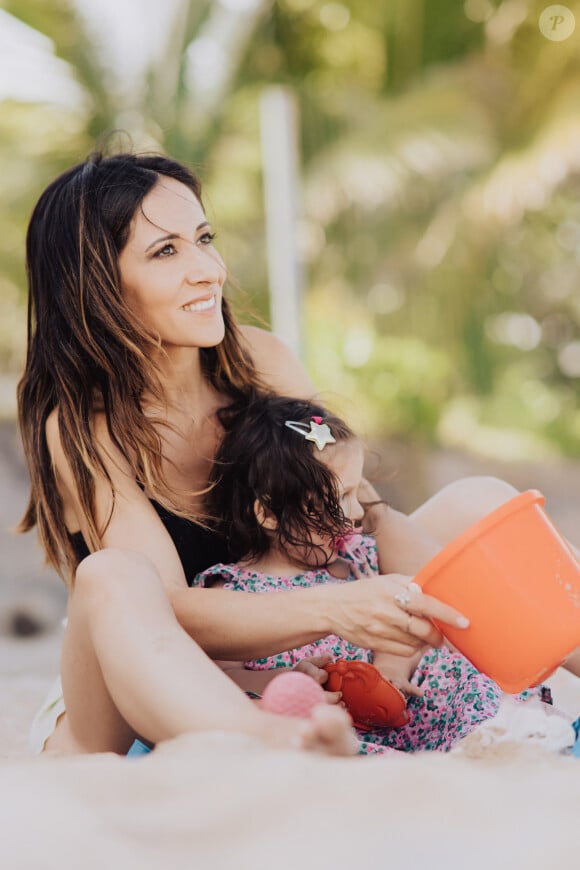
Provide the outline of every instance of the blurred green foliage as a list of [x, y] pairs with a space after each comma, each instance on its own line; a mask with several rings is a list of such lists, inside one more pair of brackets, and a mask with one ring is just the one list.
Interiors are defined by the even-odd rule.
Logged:
[[[99, 135], [118, 125], [129, 132], [137, 147], [159, 146], [198, 168], [205, 183], [206, 203], [235, 283], [262, 318], [268, 315], [258, 102], [264, 87], [277, 82], [292, 87], [300, 109], [303, 216], [299, 232], [308, 276], [305, 310], [306, 364], [323, 392], [349, 397], [368, 433], [465, 446], [516, 457], [558, 452], [580, 456], [580, 200], [580, 2], [568, 2], [579, 27], [566, 41], [554, 42], [541, 34], [537, 20], [547, 4], [533, 0], [382, 0], [281, 0], [219, 6], [218, 2], [176, 2], [164, 52], [147, 69], [141, 86], [128, 98], [115, 82], [73, 1], [4, 0], [0, 6], [48, 35], [87, 97], [81, 109], [5, 102], [0, 117], [0, 156], [6, 171], [0, 181], [0, 353], [3, 366], [16, 370], [21, 362], [23, 326], [23, 239], [27, 214], [41, 189], [59, 169], [84, 156]], [[223, 83], [212, 92], [202, 78], [192, 78], [192, 59], [209, 34], [225, 31], [218, 16], [240, 14], [246, 9], [222, 59]]]

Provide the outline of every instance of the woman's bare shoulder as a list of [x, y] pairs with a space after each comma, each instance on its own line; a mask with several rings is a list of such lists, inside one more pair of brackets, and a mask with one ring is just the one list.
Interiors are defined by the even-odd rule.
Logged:
[[63, 447], [59, 423], [59, 409], [55, 406], [48, 416], [45, 425], [45, 431], [46, 441], [53, 467], [61, 476], [69, 470], [69, 464]]
[[255, 326], [243, 325], [240, 330], [258, 372], [267, 385], [278, 394], [301, 397], [313, 397], [317, 392], [302, 363], [286, 343], [277, 335]]
[[[116, 471], [126, 474], [130, 471], [129, 464], [111, 438], [104, 413], [96, 413], [91, 420], [91, 433], [95, 449], [100, 455], [106, 468], [116, 469]], [[59, 410], [56, 406], [48, 415], [45, 426], [46, 441], [53, 465], [59, 474], [66, 479], [71, 474], [70, 465], [63, 446], [59, 422]]]
[[45, 425], [45, 432], [48, 448], [54, 460], [53, 452], [61, 448], [60, 434], [58, 420], [58, 408], [55, 406], [48, 416]]

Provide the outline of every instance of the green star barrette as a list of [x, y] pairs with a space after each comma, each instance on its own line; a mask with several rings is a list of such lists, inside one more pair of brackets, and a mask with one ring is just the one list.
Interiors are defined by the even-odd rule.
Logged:
[[332, 434], [330, 428], [327, 423], [323, 423], [321, 417], [313, 417], [308, 424], [295, 421], [285, 421], [285, 426], [299, 433], [307, 440], [315, 443], [318, 450], [322, 451], [327, 444], [337, 443]]

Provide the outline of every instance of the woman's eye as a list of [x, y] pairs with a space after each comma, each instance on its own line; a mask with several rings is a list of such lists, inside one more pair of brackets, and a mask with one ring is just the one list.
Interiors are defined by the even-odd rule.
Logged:
[[216, 233], [207, 232], [200, 237], [198, 241], [205, 245], [210, 245], [216, 237]]
[[154, 257], [159, 259], [168, 257], [173, 256], [176, 252], [175, 245], [168, 243], [155, 253]]

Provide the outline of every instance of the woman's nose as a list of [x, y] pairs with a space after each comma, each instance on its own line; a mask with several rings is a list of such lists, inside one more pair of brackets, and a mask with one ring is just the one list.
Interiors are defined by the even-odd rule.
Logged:
[[187, 282], [194, 285], [201, 283], [212, 285], [216, 284], [220, 286], [225, 282], [226, 276], [226, 270], [223, 262], [215, 250], [194, 248], [190, 253], [186, 277]]

